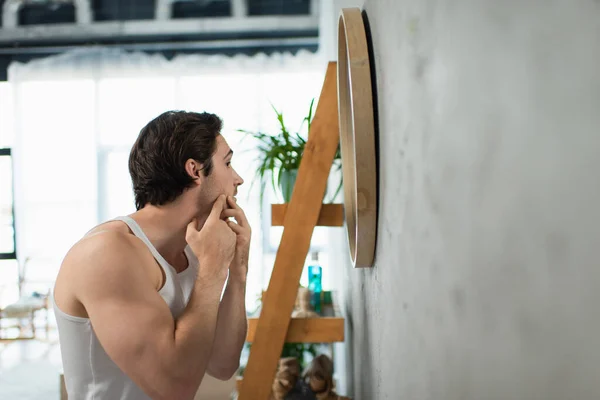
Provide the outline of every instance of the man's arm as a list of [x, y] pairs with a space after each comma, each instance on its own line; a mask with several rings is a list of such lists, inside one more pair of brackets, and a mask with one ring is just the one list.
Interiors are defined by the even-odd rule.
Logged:
[[[202, 256], [201, 263], [212, 267], [200, 270], [186, 310], [175, 321], [166, 303], [157, 292], [155, 284], [145, 269], [140, 267], [141, 262], [155, 262], [144, 246], [129, 235], [113, 232], [100, 233], [81, 243], [65, 259], [65, 267], [75, 267], [79, 270], [72, 283], [76, 297], [85, 307], [97, 337], [107, 353], [123, 372], [153, 399], [193, 399], [207, 368], [214, 340], [220, 296], [230, 262], [234, 254], [235, 238], [229, 227], [219, 219], [218, 212], [215, 217], [211, 214], [205, 225], [207, 230], [198, 231], [190, 224], [186, 238], [193, 250]], [[224, 200], [214, 206], [223, 208]]]
[[217, 326], [213, 348], [207, 372], [212, 376], [218, 379], [227, 380], [233, 376], [239, 367], [240, 355], [243, 346], [245, 342], [247, 331], [247, 323], [245, 301], [246, 281], [239, 278], [230, 276], [220, 305], [218, 311]]
[[211, 347], [214, 337], [221, 289], [224, 282], [219, 280], [197, 282], [191, 296], [188, 306], [176, 323], [167, 305], [158, 293], [147, 272], [139, 266], [140, 259], [128, 238], [120, 237], [111, 232], [95, 238], [94, 243], [87, 244], [67, 260], [65, 266], [71, 263], [81, 268], [74, 286], [76, 296], [85, 308], [98, 339], [109, 356], [142, 390], [154, 399], [192, 399], [199, 385], [209, 362]]
[[[229, 277], [223, 298], [219, 307], [216, 334], [211, 357], [208, 368], [208, 372], [211, 376], [224, 380], [230, 379], [239, 367], [240, 355], [247, 333], [247, 323], [245, 302], [246, 280], [248, 268], [249, 249], [251, 237], [251, 229], [244, 212], [232, 196], [226, 200], [229, 208], [223, 211], [221, 217], [226, 220], [229, 226], [236, 235], [236, 246], [235, 255], [229, 269]], [[236, 222], [229, 220], [234, 217]]]

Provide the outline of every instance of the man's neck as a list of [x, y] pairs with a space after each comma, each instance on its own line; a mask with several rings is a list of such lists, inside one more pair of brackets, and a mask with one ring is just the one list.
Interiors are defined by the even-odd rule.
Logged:
[[179, 203], [171, 203], [164, 206], [156, 206], [148, 205], [131, 215], [140, 225], [142, 229], [159, 252], [167, 261], [176, 260], [181, 256], [187, 244], [185, 237], [188, 224], [195, 216], [198, 220], [198, 228], [202, 227], [207, 219], [208, 215], [196, 215], [193, 206], [186, 207], [186, 205]]

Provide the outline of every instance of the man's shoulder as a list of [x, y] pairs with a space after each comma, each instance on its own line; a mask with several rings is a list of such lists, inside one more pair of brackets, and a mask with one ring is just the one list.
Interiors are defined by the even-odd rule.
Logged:
[[73, 264], [77, 265], [77, 269], [83, 272], [89, 270], [93, 270], [95, 266], [102, 266], [104, 270], [106, 264], [112, 265], [116, 267], [138, 260], [143, 256], [143, 245], [139, 239], [128, 231], [117, 227], [105, 226], [99, 226], [90, 231], [76, 243], [71, 248], [63, 261], [63, 266], [68, 268]]
[[87, 317], [79, 297], [84, 292], [96, 292], [101, 289], [107, 293], [112, 293], [116, 290], [125, 290], [117, 284], [131, 281], [136, 275], [136, 268], [145, 257], [140, 247], [139, 239], [130, 233], [116, 229], [94, 229], [73, 245], [64, 258], [59, 270], [55, 284], [55, 300], [61, 309], [71, 315]]
[[89, 232], [74, 245], [71, 250], [76, 253], [94, 253], [99, 252], [111, 254], [116, 251], [120, 254], [126, 255], [137, 249], [136, 243], [140, 241], [136, 236], [126, 231], [115, 229], [108, 229], [96, 227]]
[[126, 235], [134, 236], [126, 223], [122, 221], [118, 220], [111, 220], [95, 226], [84, 235], [83, 239], [102, 233], [109, 233], [111, 232], [116, 233], [120, 233]]

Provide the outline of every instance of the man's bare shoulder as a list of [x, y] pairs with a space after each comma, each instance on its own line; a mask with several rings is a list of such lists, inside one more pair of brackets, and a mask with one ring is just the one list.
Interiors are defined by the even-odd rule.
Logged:
[[121, 221], [109, 221], [96, 226], [90, 230], [78, 241], [72, 246], [65, 257], [63, 264], [67, 263], [80, 257], [101, 256], [100, 259], [113, 255], [124, 257], [134, 255], [137, 249], [136, 245], [139, 240], [129, 229], [127, 225]]
[[62, 263], [55, 283], [55, 298], [58, 306], [66, 312], [73, 315], [86, 317], [87, 314], [79, 300], [79, 291], [98, 290], [117, 290], [125, 282], [140, 279], [151, 279], [154, 286], [159, 287], [161, 278], [160, 274], [155, 266], [154, 258], [142, 241], [130, 232], [125, 225], [125, 230], [117, 223], [110, 222], [99, 226], [91, 230], [70, 249]]
[[85, 236], [72, 246], [66, 255], [61, 265], [57, 279], [57, 285], [64, 276], [70, 283], [81, 282], [87, 278], [100, 278], [107, 274], [117, 277], [127, 272], [128, 266], [138, 264], [142, 258], [142, 252], [137, 238], [129, 233], [115, 229], [97, 229], [88, 232]]
[[93, 264], [97, 261], [112, 260], [127, 260], [138, 255], [140, 249], [139, 240], [134, 235], [117, 230], [95, 230], [89, 232], [70, 249], [65, 258], [63, 264], [67, 264], [72, 261], [82, 261], [82, 259], [87, 263]]
[[134, 236], [126, 223], [116, 220], [108, 221], [96, 226], [84, 235], [84, 239], [95, 235], [101, 233], [113, 232], [118, 233], [127, 234], [133, 237]]
[[140, 261], [148, 256], [148, 249], [138, 237], [133, 234], [127, 225], [121, 221], [109, 221], [96, 226], [89, 231], [76, 243], [71, 248], [68, 252], [63, 261], [63, 266], [67, 266], [74, 262], [83, 265], [83, 264], [93, 266], [99, 263], [103, 264], [108, 261], [121, 261], [125, 262]]

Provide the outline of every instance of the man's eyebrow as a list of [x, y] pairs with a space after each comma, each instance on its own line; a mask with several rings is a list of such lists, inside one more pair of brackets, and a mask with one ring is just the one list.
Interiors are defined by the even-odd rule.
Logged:
[[231, 155], [233, 155], [233, 150], [230, 149], [229, 151], [224, 158], [224, 159]]

